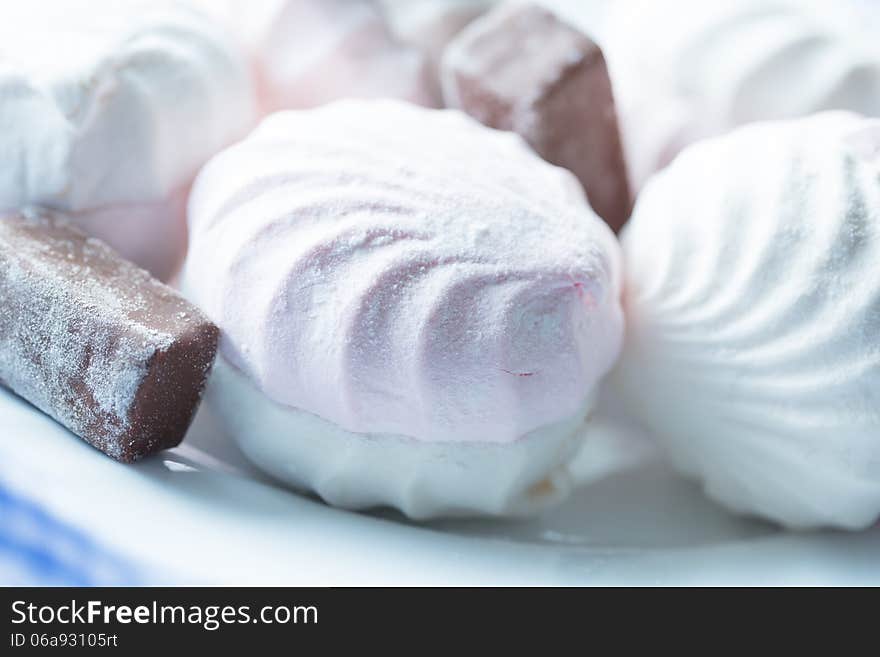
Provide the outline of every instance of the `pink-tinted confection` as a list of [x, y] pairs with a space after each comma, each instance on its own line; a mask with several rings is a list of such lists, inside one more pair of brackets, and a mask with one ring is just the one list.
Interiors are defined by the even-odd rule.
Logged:
[[440, 64], [443, 52], [448, 43], [470, 23], [490, 8], [495, 0], [380, 0], [380, 5], [393, 32], [403, 42], [419, 49], [427, 55], [437, 96], [440, 97]]
[[603, 54], [592, 40], [545, 9], [533, 5], [513, 3], [499, 7], [470, 24], [447, 48], [442, 65], [443, 96], [449, 106], [460, 108], [490, 127], [518, 132], [544, 158], [573, 172], [583, 185], [593, 209], [617, 232], [631, 213], [631, 197], [611, 86]]
[[397, 98], [425, 106], [436, 106], [440, 103], [427, 58], [419, 49], [403, 43], [391, 32], [378, 5], [372, 0], [260, 0], [244, 3], [233, 0], [202, 0], [203, 4], [227, 23], [250, 51], [262, 108], [265, 113], [283, 109], [311, 108], [342, 98]]
[[403, 41], [417, 47], [428, 53], [431, 59], [438, 62], [446, 45], [468, 24], [489, 9], [495, 0], [380, 0], [380, 4], [393, 31]]
[[248, 140], [216, 157], [200, 175], [190, 205], [192, 244], [184, 285], [226, 332], [221, 351], [276, 401], [313, 412], [355, 432], [389, 432], [424, 440], [507, 442], [576, 410], [615, 357], [620, 336], [616, 292], [617, 247], [610, 233], [588, 208], [571, 175], [532, 156], [518, 137], [485, 129], [458, 112], [420, 110], [397, 102], [338, 102], [317, 111], [273, 114]]
[[177, 273], [186, 253], [187, 237], [185, 211], [189, 184], [171, 193], [168, 199], [149, 203], [114, 204], [68, 213], [69, 217], [88, 233], [111, 245], [125, 258], [141, 266], [162, 280], [169, 280]]
[[518, 135], [486, 128], [459, 111], [426, 109], [398, 101], [348, 100], [307, 111], [284, 112], [268, 117], [248, 139], [217, 156], [199, 175], [190, 202], [191, 247], [183, 279], [184, 289], [223, 329], [220, 362], [207, 398], [248, 456], [278, 478], [317, 492], [332, 503], [350, 507], [391, 504], [418, 518], [448, 512], [507, 512], [538, 507], [564, 496], [569, 489], [566, 465], [581, 443], [584, 418], [593, 406], [599, 381], [616, 360], [622, 338], [618, 245], [608, 227], [591, 211], [574, 176], [539, 159]]

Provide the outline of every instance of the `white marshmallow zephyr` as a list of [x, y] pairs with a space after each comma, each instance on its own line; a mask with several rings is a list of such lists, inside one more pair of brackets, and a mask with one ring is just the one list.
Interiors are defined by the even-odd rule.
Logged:
[[499, 514], [528, 512], [565, 497], [571, 484], [566, 465], [577, 450], [599, 381], [615, 362], [622, 339], [619, 246], [603, 222], [591, 211], [574, 176], [537, 158], [517, 135], [488, 129], [457, 111], [430, 110], [394, 101], [341, 101], [316, 110], [279, 113], [265, 120], [252, 136], [216, 157], [199, 175], [190, 203], [191, 250], [184, 274], [184, 288], [223, 329], [221, 356], [206, 397], [252, 460], [273, 475], [343, 507], [395, 506], [414, 518], [446, 514]]
[[721, 0], [710, 3], [699, 0], [633, 1], [613, 3], [602, 41], [614, 84], [633, 182], [640, 187], [650, 175], [668, 164], [681, 149], [699, 139], [720, 134], [751, 121], [796, 118], [825, 110], [847, 110], [870, 116], [880, 116], [880, 8], [858, 0]]
[[628, 338], [614, 380], [627, 405], [658, 433], [678, 467], [702, 481], [709, 495], [737, 511], [762, 516], [794, 528], [832, 526], [855, 529], [869, 526], [880, 514], [880, 122], [842, 111], [786, 122], [757, 123], [689, 147], [664, 171], [648, 182], [622, 238], [626, 265], [625, 300]]
[[254, 96], [245, 58], [230, 44], [224, 32], [190, 7], [172, 2], [127, 0], [31, 0], [3, 3], [0, 12], [0, 152], [5, 156], [0, 172], [0, 209], [39, 204], [67, 211], [88, 231], [162, 278], [170, 276], [182, 260], [186, 244], [185, 196], [198, 168], [212, 155], [248, 131], [254, 119]]

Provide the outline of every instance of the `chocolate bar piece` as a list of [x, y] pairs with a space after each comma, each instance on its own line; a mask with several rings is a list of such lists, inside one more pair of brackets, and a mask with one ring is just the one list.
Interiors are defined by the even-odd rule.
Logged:
[[445, 102], [448, 106], [461, 109], [489, 127], [517, 132], [547, 161], [568, 169], [579, 179], [594, 210], [617, 232], [630, 216], [632, 203], [612, 90], [603, 54], [597, 45], [583, 34], [539, 6], [515, 4], [501, 6], [473, 22], [449, 44], [443, 58], [441, 75]]
[[118, 255], [102, 242], [87, 236], [60, 215], [46, 211], [27, 210], [20, 213], [0, 214], [0, 382], [114, 459], [129, 463], [181, 442], [197, 408], [216, 354], [219, 331], [201, 312], [174, 291]]

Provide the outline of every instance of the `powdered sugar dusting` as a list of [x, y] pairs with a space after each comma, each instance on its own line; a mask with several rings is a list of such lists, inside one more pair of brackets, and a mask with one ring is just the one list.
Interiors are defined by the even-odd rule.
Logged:
[[597, 57], [600, 51], [597, 45], [579, 31], [563, 22], [550, 12], [537, 6], [526, 6], [510, 3], [492, 11], [475, 21], [453, 40], [444, 55], [444, 92], [455, 96], [455, 76], [478, 78], [492, 94], [510, 104], [515, 112], [533, 110], [536, 104], [573, 69], [588, 59]]
[[740, 512], [760, 515], [793, 527], [835, 526], [859, 529], [875, 522], [880, 512], [880, 210], [880, 178], [877, 163], [861, 156], [879, 122], [850, 113], [828, 112], [797, 120], [755, 123], [691, 146], [645, 187], [623, 241], [627, 274], [627, 343], [616, 375], [624, 402], [653, 428], [680, 469], [701, 479], [712, 496]]
[[450, 43], [445, 52], [441, 67], [444, 96], [449, 106], [461, 109], [488, 126], [518, 133], [543, 158], [572, 172], [582, 184], [593, 209], [616, 231], [626, 222], [631, 210], [631, 199], [611, 84], [601, 50], [590, 38], [544, 9], [532, 4], [505, 4], [476, 20]]
[[353, 433], [401, 435], [428, 442], [506, 443], [577, 412], [617, 356], [623, 324], [619, 305], [619, 258], [615, 238], [586, 204], [576, 180], [567, 172], [543, 162], [515, 135], [486, 128], [459, 112], [427, 110], [392, 101], [341, 101], [313, 111], [275, 114], [245, 142], [218, 156], [200, 175], [190, 201], [191, 247], [183, 287], [224, 330], [223, 355], [247, 375], [274, 401], [324, 418]]
[[108, 247], [93, 239], [87, 239], [61, 219], [30, 210], [22, 215], [0, 217], [0, 298], [4, 310], [0, 319], [0, 380], [24, 398], [113, 457], [119, 458], [127, 446], [121, 442], [129, 430], [131, 409], [152, 357], [168, 349], [183, 325], [198, 318], [154, 313], [156, 294], [182, 314], [191, 306], [142, 270], [119, 259]]

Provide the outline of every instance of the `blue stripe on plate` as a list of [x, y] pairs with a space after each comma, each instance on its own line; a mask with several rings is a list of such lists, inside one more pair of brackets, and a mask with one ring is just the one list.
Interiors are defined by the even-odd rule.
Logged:
[[138, 573], [135, 567], [101, 547], [85, 533], [57, 519], [32, 502], [11, 492], [0, 485], [0, 585], [49, 585], [66, 586], [133, 585], [138, 583]]

